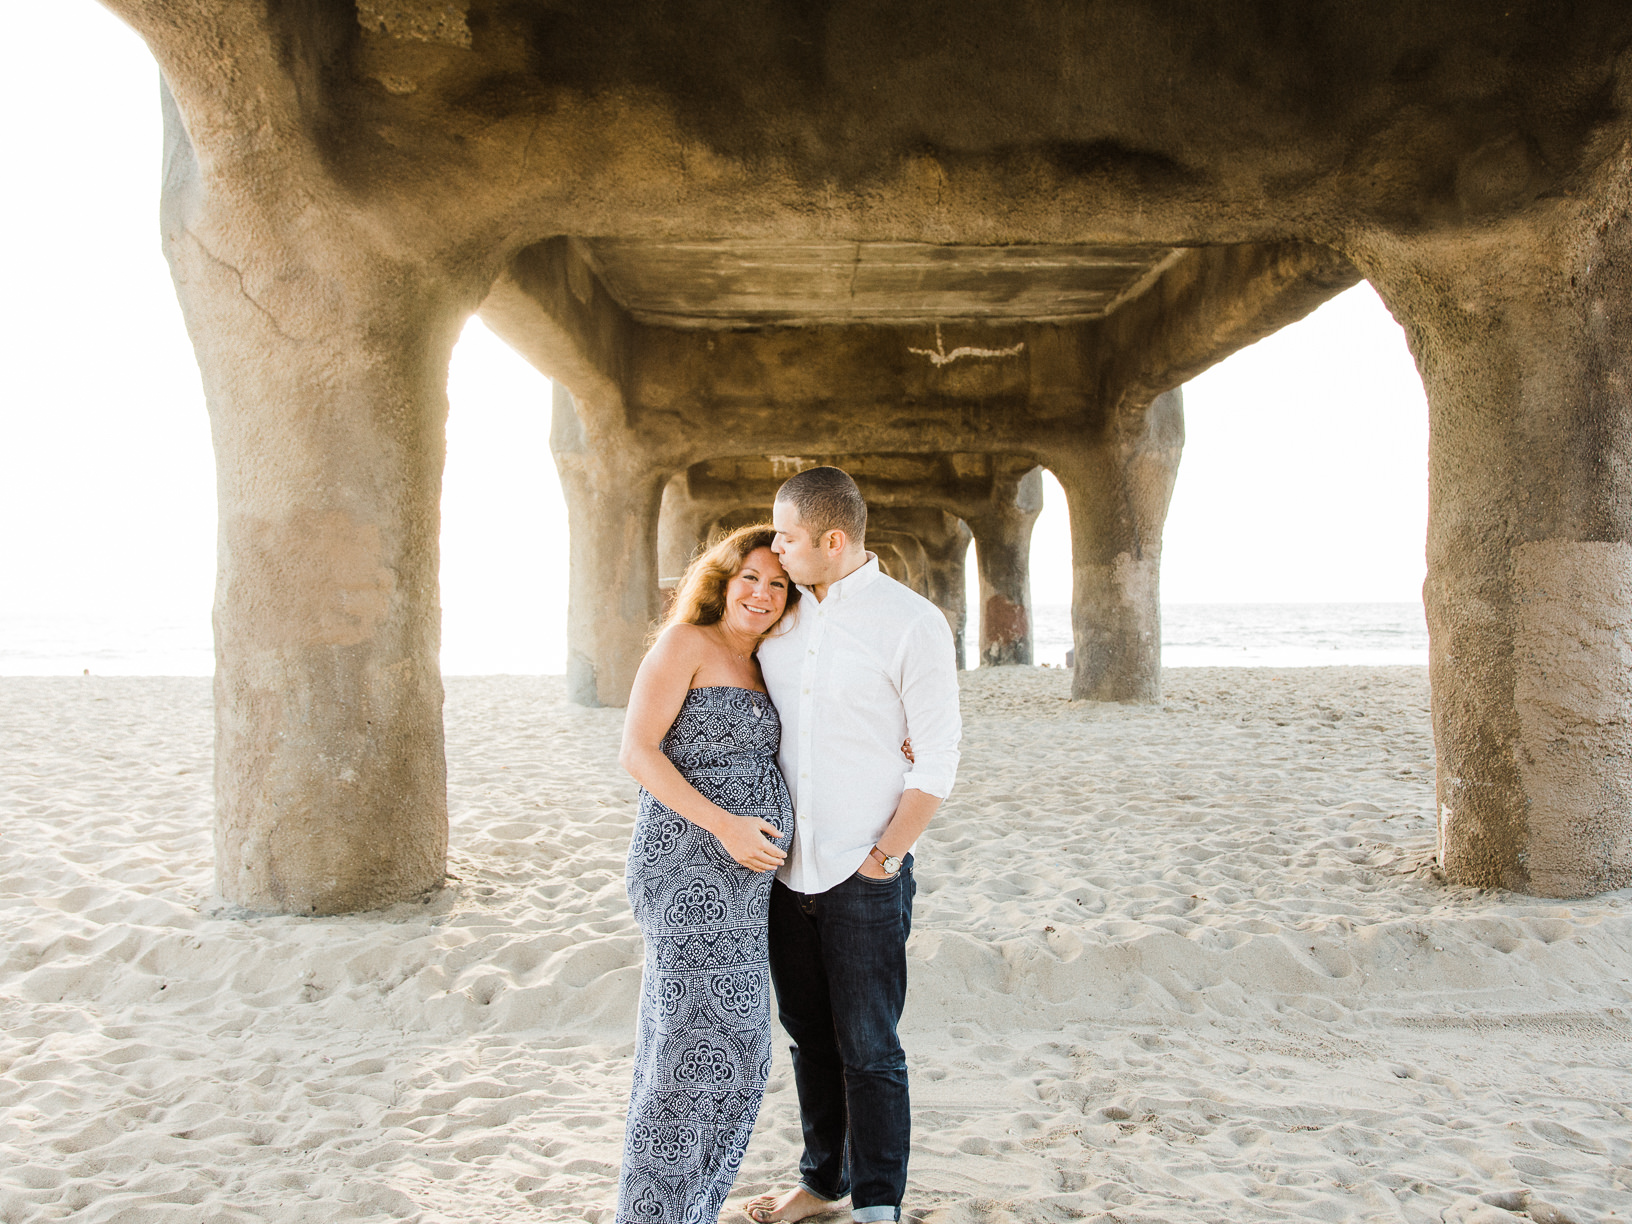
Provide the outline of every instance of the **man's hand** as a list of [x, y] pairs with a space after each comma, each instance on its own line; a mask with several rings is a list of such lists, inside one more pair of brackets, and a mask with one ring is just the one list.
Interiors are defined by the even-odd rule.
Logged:
[[[911, 787], [903, 793], [892, 819], [875, 844], [881, 854], [888, 855], [892, 853], [887, 846], [898, 845], [905, 847], [898, 852], [902, 859], [923, 833], [941, 803], [939, 798]], [[858, 873], [869, 879], [882, 880], [894, 878], [884, 872], [878, 860], [870, 852], [858, 869]]]
[[858, 873], [868, 878], [878, 880], [884, 880], [894, 878], [885, 872], [875, 856], [870, 853], [859, 868]]

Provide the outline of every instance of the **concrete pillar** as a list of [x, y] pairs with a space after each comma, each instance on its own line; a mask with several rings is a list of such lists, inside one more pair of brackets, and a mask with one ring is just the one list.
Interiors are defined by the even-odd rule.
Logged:
[[897, 581], [907, 584], [907, 571], [905, 563], [899, 552], [893, 544], [875, 540], [868, 548], [878, 556], [880, 570]]
[[1073, 699], [1128, 702], [1155, 702], [1160, 692], [1160, 617], [1159, 574], [1162, 531], [1183, 445], [1182, 394], [1177, 389], [1161, 395], [1145, 409], [1117, 413], [1093, 443], [1057, 456], [1051, 465], [1067, 496], [1071, 525], [1074, 579], [1072, 612], [1075, 659], [1072, 693]]
[[[215, 629], [216, 886], [223, 898], [252, 911], [315, 914], [374, 909], [421, 895], [444, 882], [447, 833], [439, 646], [438, 545], [448, 360], [463, 320], [481, 295], [381, 248], [366, 226], [352, 227], [347, 218], [249, 194], [246, 181], [202, 180], [185, 129], [166, 95], [165, 249], [202, 375], [217, 462], [219, 523]], [[261, 191], [289, 182], [286, 174], [252, 181]]]
[[967, 620], [965, 585], [965, 563], [971, 536], [968, 528], [958, 516], [933, 507], [896, 504], [869, 508], [868, 546], [880, 555], [881, 564], [887, 567], [892, 551], [904, 564], [904, 573], [891, 574], [941, 608], [953, 633], [960, 670], [965, 664], [962, 642]]
[[665, 484], [661, 498], [658, 527], [659, 579], [664, 582], [680, 577], [700, 547], [705, 544], [712, 529], [710, 523], [716, 512], [715, 506], [692, 499], [685, 472], [675, 473]]
[[742, 526], [771, 521], [771, 505], [756, 500], [744, 505], [742, 497], [770, 496], [775, 490], [744, 490], [742, 494], [714, 489], [712, 495], [699, 496], [692, 487], [688, 471], [683, 470], [674, 474], [665, 484], [662, 496], [658, 530], [660, 573], [665, 581], [681, 575], [692, 557], [713, 538]]
[[587, 706], [624, 706], [652, 627], [661, 611], [657, 546], [659, 513], [671, 469], [626, 438], [624, 446], [587, 446], [574, 397], [559, 383], [555, 383], [551, 440], [567, 508], [570, 534], [567, 688], [570, 701]]
[[772, 522], [772, 508], [769, 504], [740, 506], [719, 515], [710, 522], [705, 531], [705, 539], [716, 534], [725, 534], [744, 526], [768, 523]]
[[1033, 660], [1033, 632], [1029, 575], [1029, 559], [1032, 530], [1042, 507], [1042, 469], [1034, 468], [1018, 481], [1013, 500], [1002, 502], [968, 523], [976, 548], [980, 593], [979, 622], [981, 666], [1030, 665]]
[[912, 535], [901, 532], [870, 532], [866, 547], [878, 555], [881, 569], [888, 575], [919, 594], [927, 597], [928, 585], [927, 573], [928, 567], [926, 552], [922, 542]]
[[1568, 898], [1632, 885], [1632, 341], [1632, 169], [1623, 150], [1599, 191], [1554, 200], [1517, 220], [1459, 240], [1378, 242], [1364, 258], [1368, 272], [1405, 327], [1427, 389], [1431, 417], [1427, 608], [1438, 776], [1439, 860], [1448, 879]]
[[966, 668], [965, 634], [967, 626], [966, 558], [972, 536], [966, 524], [952, 516], [948, 516], [953, 528], [941, 541], [925, 543], [928, 559], [926, 596], [942, 610], [952, 631], [959, 671]]

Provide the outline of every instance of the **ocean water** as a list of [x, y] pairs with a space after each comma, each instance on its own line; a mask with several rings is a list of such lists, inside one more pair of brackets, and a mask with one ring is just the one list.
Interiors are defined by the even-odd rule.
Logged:
[[[1296, 667], [1349, 665], [1428, 664], [1428, 634], [1421, 603], [1211, 604], [1168, 604], [1162, 610], [1163, 664], [1168, 667]], [[1072, 640], [1068, 605], [1042, 605], [1035, 607], [1034, 662], [1063, 665]]]
[[[1166, 666], [1258, 666], [1289, 667], [1342, 665], [1426, 664], [1428, 644], [1422, 606], [1417, 603], [1356, 603], [1340, 604], [1174, 604], [1163, 608], [1163, 659]], [[173, 675], [209, 675], [214, 670], [208, 611], [198, 615], [122, 619], [110, 616], [0, 616], [0, 675]], [[560, 672], [564, 655], [540, 646], [537, 636], [510, 650], [486, 633], [459, 634], [449, 624], [442, 661], [447, 674]], [[1035, 607], [1035, 662], [1063, 665], [1072, 639], [1067, 605], [1042, 605]], [[978, 642], [971, 627], [967, 657], [977, 656]]]
[[96, 675], [213, 675], [214, 658], [209, 609], [196, 616], [157, 615], [124, 617], [83, 613], [60, 615], [0, 615], [0, 675], [77, 675], [87, 671]]

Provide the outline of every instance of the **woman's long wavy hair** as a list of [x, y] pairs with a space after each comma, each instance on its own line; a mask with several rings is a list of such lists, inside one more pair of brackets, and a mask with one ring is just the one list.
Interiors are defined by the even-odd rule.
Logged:
[[[676, 624], [713, 625], [724, 617], [726, 585], [741, 571], [748, 555], [758, 548], [770, 548], [776, 533], [771, 524], [754, 524], [736, 529], [708, 546], [691, 561], [679, 583], [672, 604], [653, 635], [653, 640], [670, 626]], [[787, 625], [801, 595], [797, 588], [789, 578], [787, 600], [784, 612], [772, 633]]]

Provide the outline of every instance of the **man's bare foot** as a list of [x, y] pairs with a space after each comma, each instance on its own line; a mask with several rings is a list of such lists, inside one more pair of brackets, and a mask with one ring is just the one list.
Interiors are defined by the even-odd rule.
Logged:
[[800, 1185], [781, 1194], [762, 1194], [744, 1204], [743, 1211], [756, 1224], [786, 1224], [834, 1211], [838, 1203], [817, 1198]]

